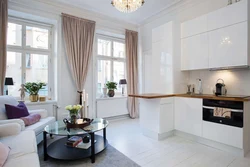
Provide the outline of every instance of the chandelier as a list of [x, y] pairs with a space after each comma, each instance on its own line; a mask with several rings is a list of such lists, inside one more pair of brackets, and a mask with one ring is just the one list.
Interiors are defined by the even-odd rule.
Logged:
[[145, 2], [144, 0], [112, 0], [111, 4], [118, 10], [125, 13], [130, 13], [135, 11], [142, 6]]

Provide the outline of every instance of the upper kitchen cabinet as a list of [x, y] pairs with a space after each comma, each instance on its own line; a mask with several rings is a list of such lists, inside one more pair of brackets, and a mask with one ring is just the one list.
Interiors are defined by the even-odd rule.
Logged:
[[205, 15], [200, 17], [199, 17], [189, 21], [185, 22], [181, 24], [181, 38], [185, 38], [190, 37], [195, 35], [200, 34], [204, 32], [207, 32], [207, 15]]
[[247, 21], [247, 13], [248, 9], [247, 4], [247, 0], [241, 0], [241, 1], [215, 11], [208, 14], [207, 17], [207, 30], [209, 31], [225, 27], [242, 22]]
[[247, 66], [248, 64], [248, 48], [247, 43], [248, 45], [247, 26], [247, 22], [243, 22], [243, 23], [236, 24], [228, 27], [209, 32], [209, 68], [219, 68], [228, 67], [243, 66]]
[[248, 10], [250, 5], [247, 0], [241, 0], [241, 1], [217, 10], [208, 14], [186, 22], [182, 23], [182, 29], [181, 48], [182, 52], [181, 57], [181, 62], [182, 66], [181, 70], [197, 70], [202, 69], [225, 68], [236, 67], [249, 66], [250, 61], [248, 48], [250, 36], [248, 30], [249, 25], [248, 14], [250, 17], [250, 11]]
[[184, 70], [189, 70], [206, 69], [209, 67], [208, 58], [209, 60], [208, 53], [208, 35], [207, 33], [203, 33], [203, 34], [196, 35], [189, 38], [186, 38], [182, 40], [182, 48], [181, 53], [182, 51], [181, 69]]

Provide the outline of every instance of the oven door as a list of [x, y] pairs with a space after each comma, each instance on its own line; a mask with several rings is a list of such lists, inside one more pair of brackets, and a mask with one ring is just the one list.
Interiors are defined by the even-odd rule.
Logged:
[[206, 121], [217, 123], [223, 124], [231, 126], [239, 127], [242, 128], [243, 126], [243, 110], [239, 109], [229, 109], [231, 112], [231, 116], [229, 117], [223, 117], [215, 116], [214, 112], [216, 107], [206, 106], [203, 105], [203, 120]]

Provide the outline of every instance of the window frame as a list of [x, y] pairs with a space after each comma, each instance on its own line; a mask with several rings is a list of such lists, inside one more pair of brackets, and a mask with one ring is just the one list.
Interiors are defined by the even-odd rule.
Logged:
[[[21, 83], [25, 83], [26, 81], [26, 55], [29, 54], [34, 54], [47, 55], [48, 57], [48, 81], [47, 85], [48, 89], [48, 97], [54, 97], [53, 90], [54, 76], [53, 69], [53, 62], [52, 64], [53, 59], [52, 54], [53, 56], [53, 47], [52, 43], [53, 39], [53, 25], [23, 19], [9, 16], [8, 19], [8, 23], [10, 23], [17, 24], [22, 26], [21, 41], [21, 46], [9, 45], [7, 43], [7, 52], [13, 52], [20, 53], [22, 62], [21, 63], [22, 67], [21, 68]], [[26, 26], [40, 28], [48, 30], [48, 49], [35, 48], [29, 47], [26, 46]]]
[[[125, 39], [121, 39], [121, 38], [107, 36], [105, 35], [97, 34], [96, 36], [96, 40], [95, 44], [96, 48], [96, 62], [95, 60], [96, 66], [95, 70], [96, 78], [96, 95], [98, 96], [103, 95], [98, 93], [98, 61], [101, 60], [107, 60], [111, 62], [110, 72], [111, 80], [112, 81], [114, 81], [114, 62], [123, 62], [124, 64], [124, 74], [125, 78], [124, 79], [128, 78], [127, 77], [126, 62], [127, 64], [126, 57], [126, 52]], [[111, 54], [110, 56], [100, 55], [98, 53], [98, 39], [111, 41]], [[116, 57], [114, 57], [114, 42], [116, 42], [123, 43], [125, 47], [125, 54], [124, 58]], [[116, 94], [117, 95], [122, 95], [122, 93], [117, 91]], [[119, 83], [117, 83], [118, 85], [119, 87]]]

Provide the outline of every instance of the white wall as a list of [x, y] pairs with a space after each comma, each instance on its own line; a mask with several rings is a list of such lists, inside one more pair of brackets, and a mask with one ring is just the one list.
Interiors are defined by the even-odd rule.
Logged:
[[[24, 17], [29, 16], [29, 19], [35, 20], [39, 20], [43, 22], [47, 22], [53, 24], [55, 28], [55, 36], [58, 41], [58, 44], [55, 44], [54, 62], [56, 65], [56, 82], [55, 84], [57, 88], [57, 92], [56, 94], [58, 102], [59, 109], [58, 110], [58, 119], [64, 118], [67, 113], [64, 108], [68, 104], [76, 104], [76, 89], [71, 77], [70, 71], [68, 66], [62, 38], [61, 25], [61, 13], [65, 13], [84, 18], [89, 19], [96, 21], [96, 30], [99, 32], [107, 32], [120, 35], [125, 35], [125, 29], [137, 30], [137, 26], [132, 24], [127, 23], [117, 20], [108, 18], [103, 16], [99, 14], [89, 12], [82, 9], [77, 8], [53, 3], [53, 1], [43, 0], [10, 0], [9, 3], [9, 8], [12, 11], [18, 11], [15, 15]], [[95, 116], [95, 93], [94, 88], [96, 87], [93, 75], [94, 66], [93, 59], [90, 66], [85, 87], [86, 91], [89, 95], [89, 106], [90, 104], [89, 110], [91, 111], [90, 116]], [[26, 13], [22, 15], [18, 12]], [[14, 16], [15, 12], [12, 12]]]
[[[218, 9], [224, 7], [228, 4], [228, 0], [184, 0], [176, 6], [174, 6], [159, 14], [145, 21], [139, 28], [141, 33], [140, 34], [142, 48], [141, 49], [142, 62], [146, 54], [152, 52], [152, 31], [153, 29], [170, 21], [174, 21], [174, 40], [175, 38], [174, 47], [174, 62], [177, 72], [175, 76], [174, 80], [178, 83], [175, 88], [175, 93], [182, 93], [186, 92], [186, 83], [195, 84], [197, 83], [196, 79], [200, 77], [203, 81], [204, 88], [204, 93], [211, 93], [217, 79], [221, 78], [225, 80], [225, 83], [228, 89], [228, 94], [243, 95], [250, 95], [250, 70], [232, 71], [209, 71], [207, 70], [199, 71], [183, 72], [179, 74], [180, 66], [181, 63], [180, 58], [181, 52], [180, 29], [180, 24], [185, 21], [189, 20]], [[144, 83], [141, 84], [144, 85]]]

